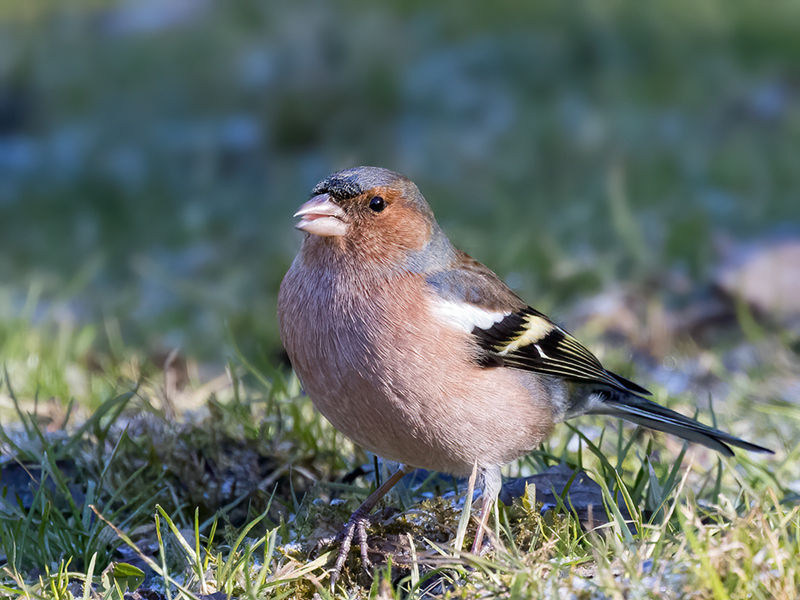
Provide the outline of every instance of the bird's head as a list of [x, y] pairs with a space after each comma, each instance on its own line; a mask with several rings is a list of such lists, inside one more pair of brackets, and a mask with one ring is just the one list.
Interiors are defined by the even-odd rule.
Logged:
[[431, 241], [433, 235], [439, 231], [432, 211], [415, 184], [404, 176], [386, 169], [362, 166], [334, 173], [321, 181], [313, 188], [310, 199], [300, 207], [294, 216], [301, 218], [295, 227], [309, 234], [307, 241], [340, 249], [349, 250], [384, 261], [399, 253], [419, 251]]

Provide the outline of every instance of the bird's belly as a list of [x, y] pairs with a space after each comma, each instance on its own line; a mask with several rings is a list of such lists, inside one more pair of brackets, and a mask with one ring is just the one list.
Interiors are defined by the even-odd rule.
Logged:
[[[360, 446], [387, 459], [418, 467], [461, 475], [468, 475], [476, 461], [480, 467], [504, 464], [526, 453], [538, 445], [552, 430], [552, 413], [545, 396], [533, 397], [527, 388], [520, 386], [515, 375], [507, 369], [475, 369], [466, 380], [457, 380], [442, 373], [417, 369], [418, 378], [413, 387], [401, 384], [373, 385], [371, 377], [357, 372], [344, 373], [338, 382], [322, 381], [312, 373], [300, 374], [305, 388], [318, 410], [340, 431]], [[404, 379], [402, 374], [384, 377], [390, 382]]]
[[448, 456], [435, 448], [430, 437], [425, 435], [418, 416], [414, 414], [412, 407], [404, 403], [402, 399], [383, 393], [356, 376], [336, 389], [316, 389], [311, 385], [304, 385], [316, 408], [339, 430], [359, 446], [384, 458], [402, 463], [431, 469], [447, 471]]

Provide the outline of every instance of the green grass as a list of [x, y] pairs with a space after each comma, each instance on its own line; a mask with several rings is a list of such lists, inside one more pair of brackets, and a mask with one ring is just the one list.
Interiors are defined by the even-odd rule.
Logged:
[[[117, 390], [91, 410], [77, 411], [54, 427], [51, 415], [62, 403], [38, 403], [27, 391], [40, 375], [37, 370], [4, 375], [1, 396], [13, 405], [16, 418], [5, 417], [0, 432], [4, 457], [0, 485], [20, 487], [8, 474], [23, 475], [29, 498], [19, 503], [6, 493], [0, 511], [0, 595], [31, 598], [115, 597], [140, 586], [174, 598], [192, 598], [219, 591], [233, 597], [263, 598], [329, 596], [326, 574], [332, 549], [314, 550], [316, 540], [335, 532], [367, 492], [370, 478], [357, 485], [333, 482], [366, 459], [315, 411], [291, 374], [254, 369], [234, 346], [225, 381], [197, 403], [198, 384], [189, 384], [166, 401], [160, 371], [106, 383]], [[583, 470], [601, 486], [608, 523], [591, 530], [582, 527], [567, 495], [543, 513], [533, 488], [495, 516], [493, 550], [479, 558], [464, 553], [474, 534], [474, 521], [466, 529], [450, 485], [436, 479], [389, 499], [387, 511], [372, 530], [373, 557], [382, 557], [372, 582], [362, 574], [356, 555], [349, 560], [337, 594], [391, 597], [562, 597], [569, 592], [581, 597], [789, 598], [800, 583], [797, 561], [800, 521], [795, 488], [800, 456], [791, 439], [800, 413], [773, 398], [753, 406], [748, 386], [732, 387], [724, 410], [715, 413], [717, 425], [775, 448], [775, 458], [740, 453], [731, 460], [648, 433], [633, 436], [634, 428], [598, 419], [585, 419], [560, 427], [546, 445], [506, 470], [511, 477], [534, 473], [556, 463]], [[749, 384], [757, 387], [788, 374], [776, 359], [748, 372]], [[762, 328], [764, 358], [797, 351], [781, 342], [782, 332]], [[52, 324], [19, 322], [9, 328], [17, 338], [43, 336]], [[57, 370], [84, 357], [43, 354], [42, 370]], [[656, 387], [656, 398], [689, 412], [695, 399], [688, 393], [670, 400]], [[130, 357], [108, 372], [125, 373], [136, 360]], [[746, 373], [731, 371], [716, 374], [733, 381]], [[72, 342], [85, 335], [77, 328], [66, 335]], [[430, 499], [420, 500], [422, 490], [436, 491]], [[345, 502], [328, 504], [336, 496]]]

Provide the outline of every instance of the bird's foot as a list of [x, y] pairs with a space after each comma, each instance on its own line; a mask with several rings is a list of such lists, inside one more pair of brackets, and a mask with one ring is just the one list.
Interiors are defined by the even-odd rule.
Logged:
[[342, 571], [350, 551], [354, 538], [360, 547], [361, 563], [363, 568], [366, 573], [370, 572], [372, 564], [368, 556], [368, 544], [367, 527], [370, 523], [370, 519], [367, 512], [357, 508], [338, 535], [335, 541], [339, 542], [339, 550], [333, 571], [331, 573], [331, 589], [333, 589]]

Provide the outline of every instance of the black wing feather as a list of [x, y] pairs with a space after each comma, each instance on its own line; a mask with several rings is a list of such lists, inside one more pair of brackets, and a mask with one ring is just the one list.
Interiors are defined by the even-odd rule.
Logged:
[[561, 377], [578, 382], [602, 384], [621, 391], [650, 396], [649, 391], [635, 383], [606, 370], [595, 356], [571, 335], [556, 325], [544, 314], [529, 307], [509, 315], [488, 329], [474, 328], [473, 333], [483, 350], [495, 361], [500, 360], [503, 365]]
[[474, 328], [473, 333], [486, 354], [482, 365], [498, 364], [561, 377], [571, 381], [603, 386], [595, 392], [602, 401], [592, 406], [587, 412], [617, 416], [659, 431], [663, 431], [706, 446], [729, 456], [733, 455], [730, 445], [751, 451], [773, 453], [769, 449], [746, 441], [696, 421], [642, 397], [651, 394], [645, 388], [604, 368], [596, 357], [568, 333], [557, 326], [543, 314], [530, 307], [508, 316], [488, 329]]

